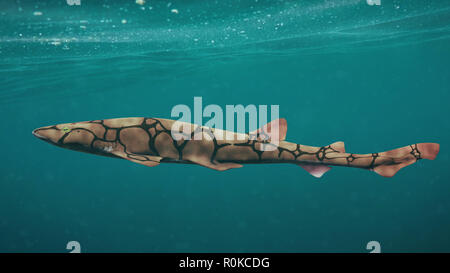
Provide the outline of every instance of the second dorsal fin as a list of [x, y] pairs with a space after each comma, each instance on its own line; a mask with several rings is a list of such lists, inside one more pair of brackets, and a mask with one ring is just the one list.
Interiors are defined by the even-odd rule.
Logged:
[[330, 148], [331, 148], [339, 152], [344, 153], [345, 153], [345, 145], [343, 141], [337, 141], [339, 142], [335, 142], [331, 144], [330, 143]]

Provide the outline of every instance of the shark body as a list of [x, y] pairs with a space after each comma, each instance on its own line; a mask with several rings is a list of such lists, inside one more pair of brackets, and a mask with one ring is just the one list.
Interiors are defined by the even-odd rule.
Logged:
[[[386, 152], [365, 154], [346, 153], [343, 142], [336, 142], [326, 146], [316, 147], [298, 144], [285, 141], [287, 124], [284, 119], [273, 121], [254, 132], [246, 134], [232, 132], [190, 124], [191, 132], [190, 139], [177, 139], [172, 136], [172, 127], [176, 121], [167, 119], [153, 118], [119, 118], [62, 124], [43, 127], [34, 130], [33, 134], [37, 137], [57, 146], [74, 150], [105, 156], [120, 158], [151, 167], [164, 163], [173, 163], [196, 164], [219, 171], [242, 167], [242, 164], [261, 163], [289, 163], [298, 165], [316, 177], [320, 177], [334, 166], [354, 167], [372, 170], [385, 177], [391, 177], [400, 169], [413, 163], [420, 159], [428, 159], [433, 160], [439, 152], [439, 143], [425, 143], [413, 144]], [[278, 137], [279, 143], [271, 150], [265, 150], [261, 147], [266, 144], [271, 137]], [[223, 134], [228, 134], [231, 138], [222, 139]]]

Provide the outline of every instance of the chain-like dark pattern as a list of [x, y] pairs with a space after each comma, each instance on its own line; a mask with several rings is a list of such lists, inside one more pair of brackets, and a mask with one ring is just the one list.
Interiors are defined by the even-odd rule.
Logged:
[[[203, 133], [209, 135], [214, 145], [213, 151], [209, 162], [216, 165], [216, 156], [220, 149], [227, 146], [247, 147], [257, 155], [258, 161], [268, 161], [262, 159], [264, 151], [260, 148], [262, 144], [271, 145], [268, 135], [263, 131], [250, 134], [246, 142], [229, 142], [219, 143], [214, 135], [215, 129], [199, 126], [191, 133], [189, 139], [184, 138], [178, 141], [172, 138], [170, 129], [166, 128], [162, 122], [156, 118], [142, 118], [142, 123], [135, 125], [131, 125], [119, 127], [111, 127], [105, 124], [104, 120], [89, 121], [89, 123], [101, 125], [105, 130], [102, 136], [98, 136], [96, 133], [89, 129], [81, 127], [76, 127], [63, 134], [56, 144], [70, 148], [112, 157], [118, 157], [94, 145], [98, 141], [111, 144], [111, 147], [116, 148], [116, 145], [121, 145], [127, 158], [142, 162], [147, 161], [155, 161], [154, 157], [160, 157], [160, 153], [155, 141], [160, 134], [165, 133], [171, 137], [173, 145], [178, 153], [178, 158], [163, 158], [163, 162], [193, 163], [183, 159], [183, 150], [188, 142], [195, 141], [194, 135], [198, 133]], [[278, 158], [270, 159], [274, 161], [282, 161], [281, 157], [283, 152], [291, 154], [295, 161], [302, 162], [302, 156], [308, 155], [316, 158], [315, 163], [332, 164], [334, 159], [340, 159], [345, 158], [348, 166], [353, 166], [354, 161], [361, 158], [373, 158], [368, 166], [359, 166], [360, 167], [372, 169], [379, 164], [376, 160], [382, 156], [378, 153], [367, 155], [348, 154], [337, 150], [330, 145], [321, 147], [315, 152], [309, 152], [302, 149], [302, 145], [296, 143], [296, 147], [293, 151], [279, 146], [275, 146], [278, 151]], [[131, 128], [141, 128], [149, 137], [147, 153], [133, 153], [128, 151], [127, 146], [120, 138], [120, 131]], [[87, 132], [94, 137], [88, 147], [82, 147], [78, 144], [69, 144], [63, 142], [73, 132], [81, 130]], [[410, 154], [414, 156], [416, 160], [421, 159], [421, 153], [418, 149], [417, 144], [410, 145], [411, 150]], [[247, 162], [238, 160], [222, 160], [222, 162], [246, 163]], [[39, 129], [42, 130], [60, 130], [55, 126]], [[107, 137], [109, 130], [114, 130], [112, 137]], [[395, 164], [395, 159], [390, 158], [392, 164]], [[251, 160], [247, 163], [255, 163], [255, 160]], [[336, 154], [342, 154], [342, 156], [336, 156]], [[333, 153], [332, 157], [328, 156]], [[182, 134], [186, 137], [188, 135]]]

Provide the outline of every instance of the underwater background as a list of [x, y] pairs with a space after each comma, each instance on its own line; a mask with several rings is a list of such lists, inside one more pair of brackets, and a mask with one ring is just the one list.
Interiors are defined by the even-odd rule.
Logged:
[[[366, 0], [316, 1], [242, 0], [196, 1], [110, 1], [80, 0], [80, 5], [69, 5], [65, 0], [39, 1], [0, 1], [0, 139], [2, 155], [0, 170], [0, 252], [66, 252], [67, 241], [79, 241], [82, 252], [365, 252], [368, 241], [379, 241], [382, 252], [450, 252], [450, 170], [449, 165], [450, 117], [450, 1], [381, 0], [381, 5], [369, 5]], [[204, 104], [280, 105], [280, 115], [288, 121], [287, 141], [320, 147], [342, 139], [348, 152], [361, 153], [380, 152], [420, 142], [439, 142], [442, 149], [435, 161], [424, 160], [403, 169], [390, 179], [365, 170], [335, 167], [318, 180], [297, 166], [288, 164], [256, 165], [220, 172], [193, 165], [164, 164], [151, 168], [125, 161], [66, 150], [48, 144], [34, 137], [30, 132], [37, 127], [67, 122], [137, 116], [170, 118], [171, 108], [179, 103], [193, 106], [193, 96], [201, 96]]]

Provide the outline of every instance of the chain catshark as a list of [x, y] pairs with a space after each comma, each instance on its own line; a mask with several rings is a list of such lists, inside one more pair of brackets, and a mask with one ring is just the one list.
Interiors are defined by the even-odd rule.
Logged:
[[[364, 154], [346, 153], [343, 141], [339, 141], [322, 147], [316, 147], [298, 144], [285, 141], [287, 129], [286, 119], [280, 119], [270, 122], [256, 131], [246, 134], [232, 132], [190, 124], [191, 132], [190, 138], [175, 139], [172, 134], [172, 127], [176, 121], [167, 119], [155, 118], [141, 118], [120, 118], [61, 124], [34, 129], [33, 134], [40, 139], [61, 147], [93, 154], [124, 159], [150, 167], [156, 166], [162, 163], [175, 163], [196, 164], [219, 171], [242, 167], [242, 164], [289, 163], [298, 165], [315, 177], [320, 177], [334, 166], [353, 167], [371, 170], [384, 177], [390, 177], [394, 175], [402, 168], [422, 159], [434, 160], [439, 151], [439, 143], [422, 143], [414, 144], [384, 152]], [[265, 150], [261, 147], [274, 137], [278, 138], [279, 142], [274, 149]], [[225, 132], [233, 137], [221, 138]]]

